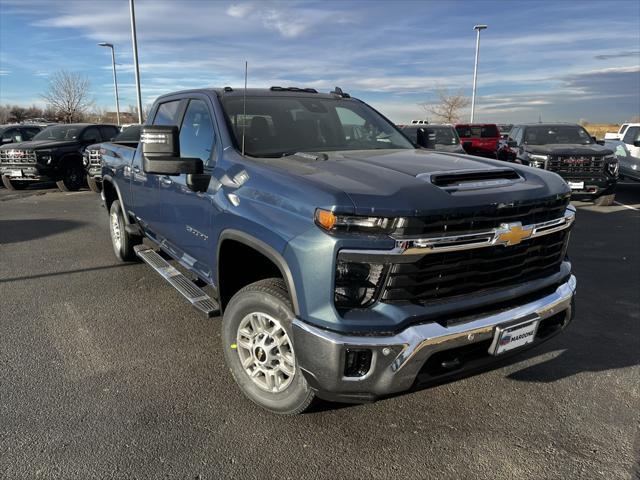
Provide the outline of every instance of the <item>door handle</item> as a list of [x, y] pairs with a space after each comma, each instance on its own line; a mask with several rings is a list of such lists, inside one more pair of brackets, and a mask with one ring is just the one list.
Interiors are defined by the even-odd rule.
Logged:
[[168, 186], [173, 184], [173, 182], [170, 178], [166, 176], [162, 176], [161, 178], [160, 176], [160, 182], [163, 184]]

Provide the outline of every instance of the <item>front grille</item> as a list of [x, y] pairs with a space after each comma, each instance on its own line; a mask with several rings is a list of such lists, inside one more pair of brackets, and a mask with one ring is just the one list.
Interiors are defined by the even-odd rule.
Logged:
[[481, 208], [475, 207], [467, 209], [458, 209], [450, 213], [442, 213], [438, 215], [423, 217], [411, 217], [407, 219], [405, 224], [396, 230], [395, 235], [399, 237], [404, 237], [445, 234], [461, 234], [487, 230], [499, 227], [503, 223], [510, 223], [519, 221], [524, 225], [544, 222], [562, 217], [569, 202], [569, 196], [565, 195], [531, 201], [523, 201], [514, 203], [496, 204]]
[[89, 163], [90, 166], [100, 166], [101, 164], [101, 159], [100, 150], [98, 149], [89, 149], [91, 150], [87, 150], [87, 156]]
[[36, 163], [36, 155], [35, 151], [31, 150], [17, 149], [2, 149], [0, 152], [0, 163], [9, 164], [15, 164]]
[[392, 265], [380, 300], [387, 303], [403, 301], [422, 303], [445, 299], [486, 289], [512, 286], [524, 282], [546, 277], [558, 273], [565, 254], [568, 237], [568, 229], [544, 236], [527, 240], [515, 246], [498, 246], [451, 252], [434, 253], [425, 255], [413, 263]]
[[603, 172], [604, 168], [604, 157], [600, 156], [576, 156], [562, 155], [560, 156], [552, 156], [547, 163], [547, 170], [563, 174], [598, 174]]

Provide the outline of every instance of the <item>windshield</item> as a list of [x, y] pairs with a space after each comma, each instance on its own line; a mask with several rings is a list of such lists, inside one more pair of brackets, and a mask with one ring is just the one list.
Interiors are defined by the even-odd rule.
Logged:
[[76, 140], [79, 134], [80, 134], [81, 128], [77, 126], [65, 125], [60, 125], [58, 126], [51, 126], [46, 128], [35, 136], [32, 140]]
[[248, 155], [258, 157], [277, 157], [302, 152], [315, 152], [347, 150], [396, 149], [413, 149], [412, 144], [391, 124], [369, 107], [358, 101], [339, 98], [321, 98], [285, 96], [259, 97], [246, 97], [246, 114], [244, 114], [243, 98], [239, 96], [228, 96], [221, 99], [224, 110], [238, 146], [242, 145], [243, 128], [245, 133], [245, 151]]
[[524, 143], [531, 145], [562, 144], [570, 144], [589, 145], [594, 143], [588, 132], [582, 127], [575, 125], [561, 125], [557, 126], [534, 126], [526, 128]]

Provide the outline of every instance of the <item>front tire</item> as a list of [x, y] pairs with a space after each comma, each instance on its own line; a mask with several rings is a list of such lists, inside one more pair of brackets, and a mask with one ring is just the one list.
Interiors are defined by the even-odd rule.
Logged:
[[135, 261], [137, 257], [134, 250], [134, 246], [142, 243], [142, 238], [138, 236], [132, 235], [126, 232], [124, 216], [118, 200], [114, 200], [110, 208], [109, 220], [110, 234], [113, 248], [116, 256], [120, 261], [125, 262]]
[[599, 197], [594, 200], [594, 204], [597, 206], [611, 206], [614, 204], [615, 198], [615, 194], [611, 194], [607, 195], [603, 195]]
[[314, 399], [315, 393], [309, 386], [297, 363], [293, 342], [292, 323], [294, 316], [288, 292], [282, 279], [271, 278], [248, 285], [235, 294], [226, 307], [223, 318], [223, 330], [222, 337], [225, 360], [236, 382], [245, 396], [258, 405], [276, 414], [293, 415], [301, 413], [309, 407]]
[[62, 178], [55, 183], [61, 192], [77, 191], [84, 186], [85, 176], [84, 170], [81, 165], [71, 164], [64, 169]]
[[96, 193], [101, 193], [102, 189], [102, 185], [101, 182], [97, 182], [95, 178], [88, 175], [87, 174], [86, 179], [87, 183], [91, 191], [95, 192]]
[[25, 189], [28, 185], [28, 182], [12, 180], [10, 180], [10, 178], [6, 176], [2, 176], [2, 183], [7, 189], [12, 191], [17, 190], [21, 190]]

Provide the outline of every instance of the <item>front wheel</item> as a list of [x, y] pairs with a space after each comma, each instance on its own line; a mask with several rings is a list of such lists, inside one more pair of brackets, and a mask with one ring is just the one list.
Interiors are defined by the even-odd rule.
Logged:
[[71, 164], [65, 168], [62, 174], [62, 179], [58, 180], [56, 183], [60, 191], [66, 192], [79, 190], [84, 184], [85, 176], [83, 167], [81, 165]]
[[135, 261], [137, 257], [135, 256], [134, 246], [139, 244], [143, 241], [141, 237], [132, 235], [127, 232], [125, 228], [126, 224], [124, 218], [118, 199], [111, 204], [109, 219], [110, 233], [112, 244], [116, 257], [123, 262]]
[[236, 382], [246, 397], [260, 406], [274, 413], [286, 415], [293, 415], [301, 413], [309, 407], [315, 396], [314, 391], [310, 388], [297, 363], [291, 326], [294, 317], [288, 292], [282, 279], [271, 278], [248, 285], [235, 294], [226, 307], [223, 318], [223, 348], [226, 362]]
[[610, 194], [608, 195], [603, 195], [594, 200], [594, 204], [597, 206], [611, 206], [614, 204], [615, 198], [615, 194]]
[[2, 176], [2, 184], [9, 190], [20, 190], [24, 189], [28, 186], [28, 182], [12, 180], [8, 177], [6, 176]]

